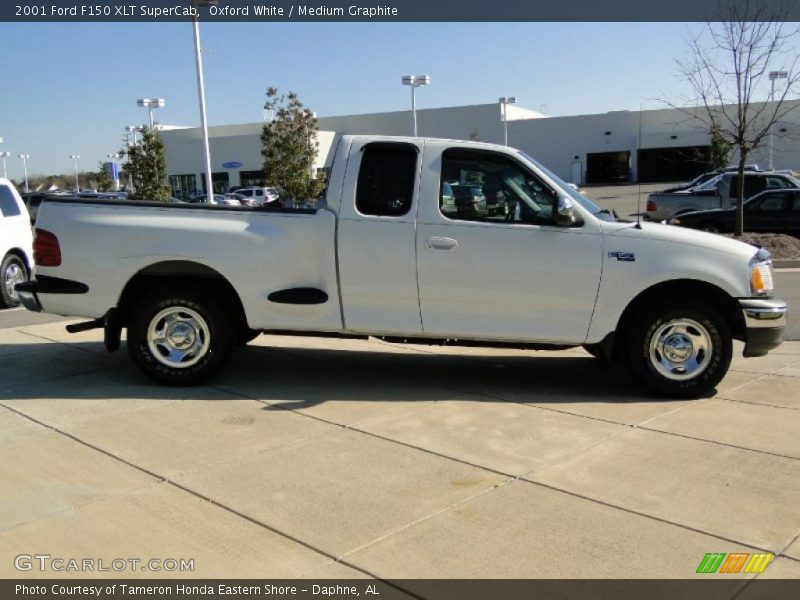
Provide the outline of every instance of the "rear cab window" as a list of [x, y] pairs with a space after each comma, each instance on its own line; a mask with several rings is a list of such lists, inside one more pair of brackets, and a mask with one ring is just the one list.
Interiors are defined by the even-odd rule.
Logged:
[[416, 147], [403, 143], [375, 143], [364, 146], [358, 177], [356, 191], [356, 210], [363, 215], [393, 217], [406, 215], [410, 210], [413, 200], [416, 179], [418, 154]]

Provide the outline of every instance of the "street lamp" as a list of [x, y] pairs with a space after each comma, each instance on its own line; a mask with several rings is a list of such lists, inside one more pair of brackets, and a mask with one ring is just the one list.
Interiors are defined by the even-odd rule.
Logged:
[[[788, 71], [772, 71], [767, 75], [771, 83], [770, 101], [774, 102], [775, 86], [775, 79], [788, 79]], [[773, 162], [773, 125], [770, 126], [769, 145], [769, 170], [773, 170], [774, 167]]]
[[8, 178], [6, 164], [6, 158], [10, 157], [11, 153], [7, 151], [3, 151], [5, 152], [0, 152], [0, 159], [2, 159], [3, 169], [3, 177], [7, 179]]
[[19, 154], [18, 156], [23, 162], [24, 171], [24, 175], [25, 193], [29, 192], [28, 177], [27, 162], [30, 157], [30, 154]]
[[[199, 21], [199, 11], [195, 10], [195, 15], [192, 21], [194, 42], [196, 71], [199, 104], [203, 142], [206, 186], [207, 199], [213, 199], [213, 180], [211, 171], [210, 150], [207, 119], [203, 67], [201, 52]], [[193, 0], [196, 8], [215, 6], [218, 4], [218, 0]]]
[[402, 76], [401, 81], [403, 85], [408, 85], [411, 89], [411, 101], [413, 124], [413, 136], [417, 138], [417, 121], [415, 101], [415, 88], [429, 85], [431, 78], [427, 75], [416, 76], [412, 75]]
[[498, 98], [502, 108], [502, 118], [504, 126], [504, 144], [508, 147], [508, 140], [507, 117], [507, 104], [515, 104], [517, 101], [516, 96], [508, 97], [503, 96], [503, 97]]
[[136, 145], [137, 143], [136, 135], [140, 128], [134, 125], [130, 125], [125, 127], [128, 137], [132, 132], [133, 136], [133, 145]]
[[80, 157], [79, 155], [74, 154], [69, 156], [74, 161], [75, 179], [75, 187], [76, 193], [80, 193], [79, 180], [78, 169], [77, 162]]
[[152, 130], [154, 127], [153, 110], [159, 108], [163, 108], [165, 105], [165, 100], [162, 98], [143, 98], [137, 100], [137, 106], [147, 108], [149, 113], [149, 117], [150, 129]]

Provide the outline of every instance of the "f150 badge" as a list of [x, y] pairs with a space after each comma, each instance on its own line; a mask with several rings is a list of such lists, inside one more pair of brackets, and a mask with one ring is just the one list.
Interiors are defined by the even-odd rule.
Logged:
[[614, 251], [608, 253], [608, 259], [617, 259], [618, 261], [629, 262], [635, 262], [635, 253], [629, 252]]

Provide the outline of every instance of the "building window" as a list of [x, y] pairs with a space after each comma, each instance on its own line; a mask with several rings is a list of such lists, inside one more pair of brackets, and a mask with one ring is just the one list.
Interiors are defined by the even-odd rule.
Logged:
[[196, 181], [196, 176], [193, 174], [186, 174], [184, 175], [171, 175], [169, 178], [172, 196], [185, 200], [197, 194]]
[[[216, 172], [212, 173], [212, 179], [213, 193], [220, 194], [228, 193], [229, 183], [229, 174], [226, 170], [225, 172]], [[204, 195], [207, 191], [205, 172], [202, 175], [202, 187]]]
[[264, 172], [259, 170], [260, 171], [240, 171], [240, 184], [242, 187], [261, 186], [265, 186], [265, 177]]

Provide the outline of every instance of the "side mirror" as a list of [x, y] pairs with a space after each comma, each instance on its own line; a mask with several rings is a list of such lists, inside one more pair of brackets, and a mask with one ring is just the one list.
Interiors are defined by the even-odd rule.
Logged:
[[573, 200], [564, 196], [559, 196], [557, 200], [556, 209], [554, 215], [555, 224], [561, 227], [573, 227], [578, 226], [583, 223], [580, 218], [576, 215]]

